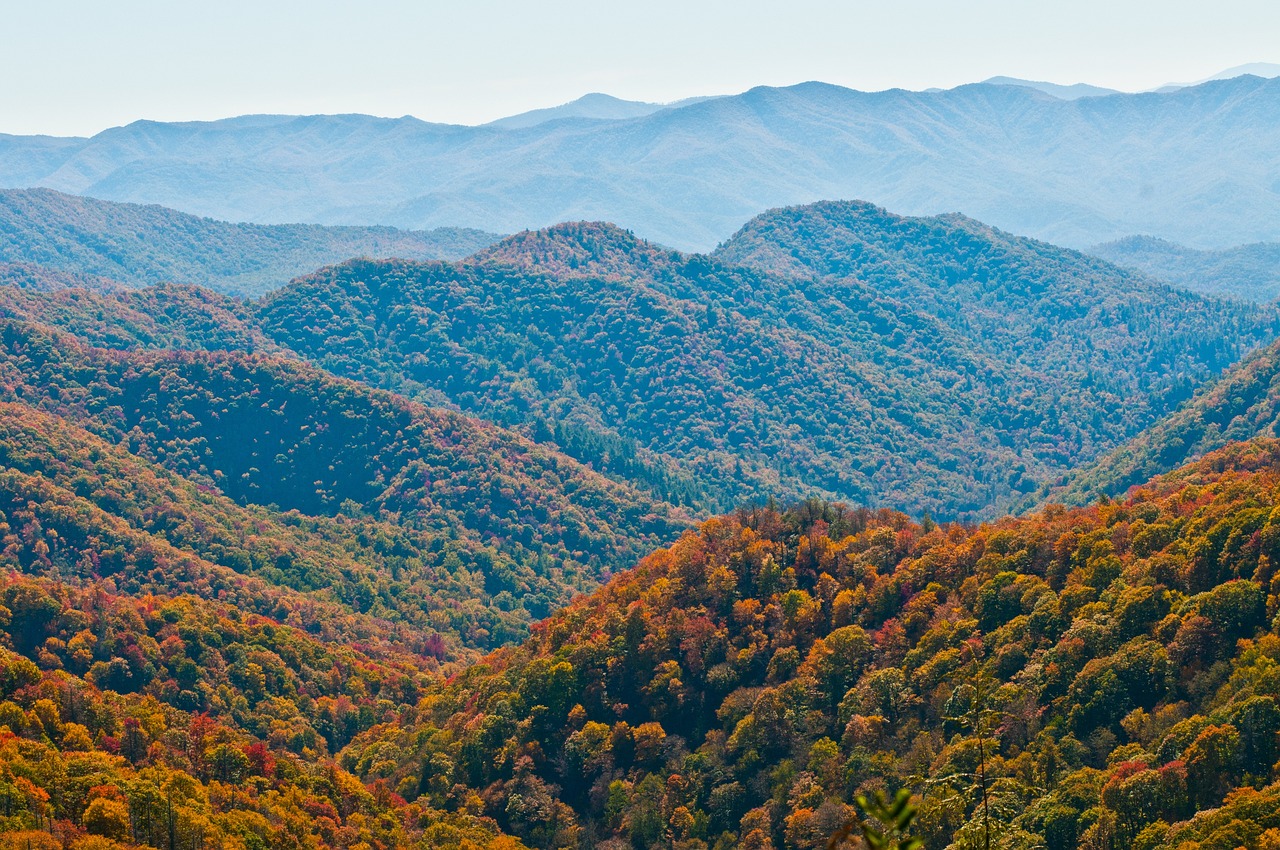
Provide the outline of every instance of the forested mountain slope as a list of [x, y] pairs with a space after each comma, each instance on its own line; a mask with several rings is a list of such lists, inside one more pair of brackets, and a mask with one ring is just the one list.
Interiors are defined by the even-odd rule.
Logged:
[[1216, 250], [1198, 250], [1164, 240], [1146, 236], [1133, 236], [1091, 247], [1088, 252], [1119, 265], [1134, 268], [1192, 291], [1262, 302], [1274, 301], [1280, 294], [1280, 242], [1257, 243]]
[[1210, 299], [1176, 290], [1087, 256], [998, 231], [962, 217], [904, 218], [853, 201], [771, 211], [757, 218], [712, 257], [674, 253], [607, 224], [579, 223], [515, 235], [457, 264], [354, 260], [307, 276], [258, 301], [244, 303], [187, 285], [111, 291], [0, 289], [0, 313], [68, 330], [92, 345], [121, 349], [229, 350], [308, 360], [336, 374], [520, 430], [656, 500], [713, 512], [755, 499], [819, 494], [949, 518], [988, 516], [1022, 503], [1046, 483], [1132, 439], [1244, 354], [1280, 333], [1276, 308]]
[[403, 796], [446, 809], [488, 814], [506, 830], [539, 847], [821, 848], [851, 812], [852, 795], [875, 788], [910, 788], [921, 808], [914, 830], [930, 848], [1270, 848], [1280, 836], [1280, 618], [1280, 549], [1280, 442], [1263, 440], [1231, 447], [1143, 487], [1122, 503], [1040, 513], [974, 528], [914, 524], [904, 516], [811, 501], [783, 514], [758, 508], [715, 519], [540, 625], [531, 638], [433, 689], [411, 721], [382, 724], [345, 749], [341, 762], [369, 782], [386, 781]]
[[325, 516], [351, 513], [385, 519], [440, 539], [470, 539], [498, 549], [520, 568], [495, 564], [480, 578], [487, 594], [521, 594], [503, 604], [542, 616], [576, 589], [591, 585], [604, 570], [621, 567], [687, 523], [681, 513], [589, 471], [566, 457], [502, 429], [451, 412], [432, 410], [284, 359], [235, 353], [160, 352], [145, 354], [93, 349], [66, 335], [19, 322], [0, 322], [0, 373], [4, 396], [70, 419], [135, 454], [244, 503]]
[[46, 189], [0, 191], [0, 263], [29, 264], [72, 275], [95, 277], [134, 286], [171, 282], [203, 285], [224, 293], [257, 295], [320, 266], [357, 256], [458, 259], [491, 243], [498, 237], [481, 231], [445, 227], [428, 232], [398, 230], [390, 227], [329, 227], [289, 224], [267, 226], [231, 223], [193, 216], [163, 207], [118, 203], [64, 194]]
[[1206, 387], [1179, 409], [1129, 441], [1052, 484], [1041, 496], [1068, 503], [1082, 503], [1104, 496], [1120, 496], [1130, 487], [1235, 441], [1248, 440], [1257, 436], [1277, 437], [1280, 424], [1280, 345], [1279, 341], [1256, 353]]
[[123, 349], [226, 350], [280, 354], [286, 353], [259, 330], [251, 310], [238, 300], [194, 285], [163, 284], [135, 289], [121, 287], [107, 292], [81, 288], [40, 291], [0, 285], [0, 316], [51, 326], [68, 332], [81, 341], [95, 347]]
[[907, 787], [921, 808], [915, 828], [933, 850], [996, 847], [1274, 850], [1280, 834], [1280, 440], [1235, 443], [1151, 483], [1136, 476], [1273, 427], [1277, 344], [1261, 351], [1145, 435], [1149, 454], [1111, 461], [1110, 473], [1142, 485], [1125, 499], [966, 526], [809, 498], [782, 512], [761, 500], [690, 531], [692, 512], [765, 495], [843, 494], [949, 517], [999, 511], [1166, 412], [1197, 383], [1278, 330], [1274, 309], [1183, 294], [1076, 253], [1009, 236], [964, 218], [902, 219], [862, 204], [827, 204], [763, 215], [715, 257], [674, 253], [609, 225], [579, 223], [515, 235], [459, 263], [355, 260], [324, 269], [250, 303], [185, 284], [105, 291], [69, 288], [22, 266], [23, 286], [0, 288], [0, 846], [7, 849], [450, 850], [601, 847], [607, 850], [820, 850], [851, 813], [856, 792]]
[[0, 262], [0, 286], [46, 292], [72, 288], [96, 292], [105, 292], [123, 288], [122, 284], [104, 277], [61, 269], [56, 269], [25, 262]]
[[[6, 847], [99, 850], [127, 847], [338, 848], [360, 839], [375, 847], [515, 847], [493, 842], [496, 829], [469, 816], [407, 808], [393, 796], [367, 788], [333, 761], [336, 753], [358, 733], [413, 707], [471, 618], [469, 643], [486, 625], [520, 631], [519, 618], [460, 605], [468, 594], [454, 595], [466, 570], [439, 563], [440, 549], [418, 535], [370, 520], [329, 520], [241, 507], [152, 466], [66, 422], [21, 405], [0, 403], [0, 793], [0, 839]], [[481, 553], [450, 544], [446, 550], [472, 558]]]
[[[525, 423], [568, 449], [622, 475], [646, 479], [658, 494], [705, 504], [709, 495], [721, 507], [766, 493], [854, 492], [866, 498], [919, 499], [901, 472], [882, 465], [880, 447], [892, 442], [913, 447], [905, 453], [932, 466], [934, 448], [950, 455], [942, 460], [957, 467], [971, 463], [958, 449], [943, 449], [940, 441], [916, 447], [958, 427], [948, 416], [956, 403], [969, 406], [944, 380], [957, 372], [983, 373], [987, 364], [970, 362], [962, 350], [922, 362], [916, 350], [893, 351], [880, 337], [915, 333], [912, 315], [901, 320], [883, 305], [870, 305], [862, 314], [870, 323], [840, 349], [808, 332], [744, 314], [710, 296], [710, 287], [773, 287], [775, 283], [711, 265], [662, 288], [624, 273], [607, 277], [549, 276], [500, 264], [434, 265], [352, 262], [296, 282], [260, 306], [264, 332], [287, 347], [340, 374], [446, 402], [502, 423]], [[971, 472], [936, 469], [960, 495]], [[667, 471], [686, 467], [692, 480]], [[839, 422], [858, 422], [847, 434]]]
[[1011, 236], [963, 218], [906, 219], [851, 202], [775, 211], [760, 217], [713, 257], [670, 252], [609, 225], [578, 223], [513, 236], [459, 264], [347, 263], [296, 281], [255, 305], [262, 331], [275, 342], [339, 374], [461, 409], [554, 440], [576, 457], [671, 500], [723, 510], [757, 494], [822, 494], [953, 517], [1000, 511], [1073, 466], [1127, 439], [1190, 396], [1195, 387], [1280, 331], [1276, 310], [1182, 293], [1075, 252]]
[[306, 364], [265, 337], [245, 304], [198, 287], [169, 285], [122, 291], [10, 288], [0, 291], [0, 683], [0, 846], [43, 849], [218, 848], [225, 850], [393, 848], [521, 849], [486, 818], [407, 803], [384, 783], [365, 785], [334, 760], [346, 743], [375, 724], [412, 716], [432, 680], [491, 649], [525, 637], [531, 623], [690, 524], [685, 515], [507, 430], [337, 378]]
[[773, 210], [756, 217], [714, 254], [720, 260], [803, 277], [815, 275], [850, 278], [939, 320], [980, 351], [1060, 377], [1064, 384], [1096, 387], [1126, 404], [1171, 410], [1203, 382], [1239, 359], [1250, 348], [1277, 336], [1276, 311], [1198, 297], [1068, 249], [1012, 235], [960, 215], [921, 218], [903, 217], [863, 202], [824, 202], [807, 206]]
[[[35, 546], [42, 528], [51, 547], [42, 557], [14, 553], [23, 571], [50, 572], [65, 579], [111, 578], [118, 590], [133, 595], [190, 592], [218, 598], [241, 609], [286, 622], [330, 640], [345, 638], [385, 647], [388, 639], [399, 649], [443, 660], [464, 658], [522, 637], [530, 619], [525, 597], [535, 597], [548, 583], [527, 565], [485, 544], [462, 528], [432, 534], [364, 515], [314, 516], [237, 502], [131, 454], [67, 421], [12, 402], [0, 410], [0, 462], [8, 481], [11, 504], [35, 523], [35, 536], [23, 530], [26, 545]], [[485, 585], [510, 581], [512, 602], [494, 598]], [[184, 565], [180, 572], [156, 560]], [[74, 505], [78, 518], [62, 512]]]
[[415, 229], [459, 225], [506, 233], [577, 219], [608, 219], [657, 241], [687, 250], [708, 250], [762, 209], [829, 198], [861, 197], [916, 215], [959, 210], [1012, 231], [1082, 248], [1140, 232], [1207, 249], [1280, 238], [1280, 162], [1273, 154], [1280, 127], [1280, 81], [1244, 76], [1163, 93], [1123, 94], [1066, 101], [1028, 87], [980, 84], [933, 92], [861, 92], [812, 81], [784, 88], [765, 87], [625, 120], [566, 119], [515, 129], [437, 125], [409, 117], [255, 115], [208, 122], [167, 123], [140, 121], [83, 139], [0, 136], [0, 186], [40, 186], [119, 201], [153, 203], [233, 221], [386, 224]]
[[[135, 597], [117, 594], [109, 578], [76, 585], [12, 574], [0, 577], [0, 596], [11, 615], [1, 628], [0, 682], [0, 788], [7, 803], [0, 818], [0, 839], [9, 847], [35, 850], [208, 847], [262, 850], [278, 848], [437, 848], [518, 850], [519, 843], [498, 835], [493, 824], [465, 814], [449, 814], [404, 802], [380, 786], [368, 787], [335, 763], [331, 753], [361, 727], [411, 709], [426, 677], [410, 668], [375, 659], [344, 641], [326, 642], [222, 602], [187, 594]], [[211, 694], [215, 698], [202, 709], [194, 694]]]

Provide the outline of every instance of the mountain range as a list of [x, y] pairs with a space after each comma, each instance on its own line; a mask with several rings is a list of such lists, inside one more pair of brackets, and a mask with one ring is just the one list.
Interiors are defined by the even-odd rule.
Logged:
[[[286, 280], [288, 261], [354, 244], [323, 227], [263, 229], [42, 191], [7, 193], [0, 293], [0, 847], [52, 849], [577, 850], [816, 850], [877, 817], [876, 794], [902, 789], [906, 829], [933, 848], [1270, 850], [1280, 842], [1280, 507], [1277, 503], [1280, 313], [1273, 304], [1201, 295], [1081, 252], [1012, 234], [960, 214], [912, 218], [853, 200], [777, 208], [755, 216], [710, 254], [681, 253], [604, 222], [571, 222], [477, 242], [461, 259], [353, 258]], [[255, 298], [219, 277], [229, 267], [258, 273]], [[422, 234], [379, 233], [393, 248], [431, 244]]]
[[820, 83], [757, 89], [625, 119], [565, 118], [517, 128], [457, 126], [363, 116], [247, 116], [219, 121], [169, 124], [142, 121], [85, 138], [0, 136], [0, 186], [39, 186], [118, 201], [152, 203], [232, 221], [389, 225], [417, 229], [454, 225], [507, 233], [568, 220], [607, 219], [659, 243], [687, 250], [710, 250], [761, 209], [837, 197], [863, 197], [910, 215], [962, 211], [1007, 230], [1081, 248], [1141, 232], [1203, 249], [1280, 239], [1280, 175], [1272, 151], [1280, 130], [1280, 81], [1242, 76], [1163, 93], [1120, 94], [1067, 101], [1024, 86], [979, 84], [938, 92], [860, 92]]
[[1134, 268], [1184, 288], [1203, 293], [1240, 298], [1261, 302], [1274, 301], [1280, 294], [1280, 242], [1255, 243], [1214, 251], [1197, 250], [1149, 236], [1132, 236], [1090, 248], [1089, 252], [1118, 265]]
[[625, 100], [602, 93], [595, 92], [558, 106], [532, 110], [492, 121], [485, 126], [513, 129], [527, 128], [550, 121], [566, 119], [583, 119], [616, 120], [643, 117], [665, 109], [676, 108], [711, 99], [710, 97], [696, 97], [684, 99], [667, 104]]
[[1270, 79], [1280, 77], [1280, 64], [1264, 62], [1255, 62], [1231, 67], [1208, 77], [1189, 83], [1170, 83], [1156, 89], [1157, 92], [1166, 92], [1214, 81], [1232, 79], [1244, 75], [1250, 75]]
[[1019, 86], [1034, 89], [1062, 100], [1074, 100], [1084, 97], [1090, 97], [1120, 94], [1119, 90], [1081, 83], [1066, 85], [1042, 81], [1034, 81], [1005, 76], [996, 76], [983, 81], [983, 84]]
[[228, 350], [306, 360], [342, 377], [487, 420], [553, 446], [657, 503], [715, 512], [755, 499], [818, 495], [954, 518], [986, 517], [1007, 509], [1172, 412], [1202, 384], [1280, 332], [1280, 314], [1272, 307], [1217, 300], [1186, 293], [1079, 253], [1008, 234], [962, 216], [910, 219], [866, 203], [826, 203], [763, 213], [710, 256], [675, 253], [605, 223], [577, 223], [511, 236], [457, 263], [354, 260], [304, 276], [255, 301], [239, 302], [202, 289], [173, 285], [103, 293], [5, 290], [0, 308], [14, 319], [58, 327], [93, 345], [121, 349]]
[[[230, 294], [261, 294], [285, 281], [323, 265], [358, 256], [424, 259], [459, 259], [497, 240], [497, 235], [457, 228], [439, 228], [430, 232], [403, 231], [388, 227], [234, 224], [188, 215], [158, 206], [113, 203], [41, 189], [0, 191], [0, 268], [7, 268], [10, 281], [42, 288], [64, 286], [98, 288], [114, 283], [133, 286], [173, 282], [197, 284]], [[35, 266], [53, 272], [36, 281], [31, 273]], [[59, 282], [57, 276], [70, 272], [72, 279]]]
[[[1051, 82], [1030, 80], [1007, 76], [996, 76], [983, 81], [984, 84], [1008, 85], [1027, 87], [1035, 89], [1063, 100], [1073, 100], [1083, 97], [1103, 96], [1122, 93], [1117, 89], [1081, 83], [1065, 85]], [[1209, 82], [1233, 79], [1248, 75], [1269, 79], [1280, 77], [1280, 64], [1261, 62], [1256, 62], [1232, 67], [1195, 82], [1183, 83], [1169, 83], [1151, 90], [1157, 93], [1167, 93]]]

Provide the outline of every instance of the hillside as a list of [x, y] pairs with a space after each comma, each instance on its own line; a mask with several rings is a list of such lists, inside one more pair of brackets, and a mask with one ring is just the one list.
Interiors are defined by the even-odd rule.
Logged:
[[172, 282], [202, 285], [227, 294], [258, 295], [320, 266], [358, 256], [428, 259], [461, 258], [493, 242], [497, 236], [473, 230], [443, 227], [429, 232], [404, 231], [388, 227], [327, 227], [293, 224], [268, 226], [231, 223], [202, 218], [159, 207], [116, 203], [43, 190], [0, 191], [0, 263], [42, 267], [78, 278], [77, 286], [85, 286], [87, 278], [101, 278], [133, 286]]
[[[397, 652], [412, 651], [445, 661], [468, 657], [522, 637], [531, 618], [524, 604], [499, 606], [475, 582], [487, 573], [505, 576], [524, 593], [536, 594], [546, 582], [526, 565], [484, 544], [461, 528], [435, 535], [362, 515], [313, 516], [236, 502], [163, 469], [68, 422], [19, 404], [0, 405], [0, 455], [11, 503], [46, 532], [54, 548], [43, 558], [17, 556], [23, 572], [49, 572], [66, 580], [110, 577], [118, 591], [132, 595], [194, 593], [215, 597], [240, 609], [287, 622], [326, 640], [353, 639], [388, 652], [393, 638]], [[78, 519], [59, 514], [59, 506], [75, 505]]]
[[118, 349], [232, 350], [281, 354], [285, 353], [260, 332], [250, 311], [239, 300], [193, 285], [164, 284], [137, 289], [121, 288], [105, 291], [78, 288], [41, 291], [0, 285], [0, 317], [42, 324], [62, 329], [91, 346]]
[[[348, 263], [296, 281], [255, 305], [262, 332], [278, 344], [338, 374], [528, 430], [603, 471], [650, 489], [659, 498], [722, 511], [756, 496], [821, 494], [949, 517], [970, 516], [1015, 504], [1039, 484], [1129, 438], [1189, 397], [1195, 387], [1280, 330], [1275, 311], [1183, 294], [1077, 253], [1004, 234], [966, 219], [904, 219], [862, 204], [822, 204], [764, 214], [713, 257], [678, 254], [607, 225], [579, 223], [513, 236], [459, 264]], [[855, 243], [865, 261], [848, 268], [808, 268], [794, 258], [854, 257]], [[776, 274], [726, 263], [779, 267]], [[792, 259], [794, 267], [770, 262], [775, 253]], [[840, 226], [835, 237], [813, 222]]]
[[421, 537], [377, 521], [331, 521], [241, 507], [156, 468], [63, 421], [11, 402], [0, 406], [0, 722], [0, 790], [6, 801], [0, 827], [4, 847], [95, 850], [130, 847], [338, 848], [360, 838], [380, 847], [496, 847], [492, 823], [406, 804], [366, 786], [334, 762], [337, 752], [358, 733], [412, 709], [436, 675], [439, 659], [457, 651], [457, 632], [469, 616], [474, 631], [505, 616], [474, 606], [461, 610], [449, 566]]
[[502, 555], [476, 553], [479, 575], [457, 570], [473, 598], [499, 597], [497, 607], [542, 617], [578, 589], [593, 585], [603, 572], [623, 566], [688, 523], [682, 513], [597, 475], [564, 456], [509, 432], [448, 411], [433, 410], [329, 375], [293, 361], [256, 354], [159, 351], [145, 354], [91, 349], [68, 336], [18, 322], [0, 321], [0, 396], [69, 419], [130, 452], [244, 504], [325, 517], [351, 516], [381, 519], [433, 538], [436, 552], [450, 540], [473, 541]]
[[1209, 294], [1234, 297], [1257, 302], [1274, 301], [1280, 294], [1280, 243], [1258, 243], [1213, 251], [1198, 250], [1152, 237], [1134, 236], [1091, 247], [1088, 252], [1118, 265], [1134, 268], [1183, 288]]
[[[680, 254], [610, 225], [582, 222], [513, 235], [459, 262], [353, 260], [309, 274], [258, 300], [244, 301], [189, 284], [91, 290], [17, 266], [27, 283], [0, 289], [0, 847], [78, 850], [184, 847], [319, 850], [602, 848], [606, 850], [821, 850], [854, 812], [857, 793], [908, 788], [920, 810], [913, 828], [932, 850], [996, 847], [1273, 850], [1280, 831], [1280, 440], [1273, 438], [1279, 342], [1257, 352], [1195, 395], [1191, 389], [1280, 329], [1274, 309], [1185, 293], [1098, 260], [953, 216], [907, 219], [863, 203], [827, 203], [762, 214], [713, 256]], [[966, 526], [936, 519], [983, 517], [1037, 495], [1041, 485], [1119, 443], [1129, 447], [1100, 464], [1110, 491], [1138, 484], [1125, 499]], [[751, 503], [692, 529], [691, 514]], [[871, 508], [807, 497], [852, 495]]]
[[[772, 493], [798, 493], [813, 489], [915, 501], [921, 495], [900, 471], [880, 467], [878, 447], [897, 441], [919, 460], [934, 464], [919, 435], [952, 430], [945, 418], [955, 392], [912, 352], [892, 352], [878, 336], [903, 324], [882, 306], [865, 311], [877, 327], [864, 329], [847, 347], [869, 350], [866, 356], [838, 350], [815, 336], [740, 313], [730, 299], [716, 305], [708, 287], [771, 286], [773, 282], [740, 278], [713, 265], [677, 279], [686, 289], [678, 294], [623, 274], [607, 278], [545, 275], [500, 264], [445, 266], [354, 262], [298, 281], [261, 305], [262, 330], [283, 345], [340, 374], [452, 404], [502, 424], [523, 424], [615, 474], [644, 480], [655, 492], [696, 504], [727, 505]], [[843, 434], [833, 425], [849, 417], [863, 423], [855, 433]], [[964, 492], [963, 478], [940, 468], [938, 474]], [[960, 353], [946, 366], [978, 372]], [[960, 451], [944, 450], [954, 467], [970, 464]]]
[[1280, 167], [1273, 145], [1280, 132], [1280, 81], [1243, 76], [1163, 93], [1125, 94], [1064, 100], [1024, 86], [977, 84], [932, 93], [895, 90], [867, 93], [811, 81], [786, 88], [761, 88], [627, 119], [550, 121], [519, 129], [441, 125], [406, 117], [256, 115], [209, 122], [167, 123], [140, 121], [83, 139], [0, 136], [0, 186], [39, 186], [118, 201], [153, 203], [230, 221], [380, 224], [414, 229], [465, 226], [503, 234], [578, 219], [607, 219], [669, 246], [708, 251], [761, 209], [842, 197], [869, 198], [896, 210], [921, 215], [959, 210], [1008, 230], [1080, 248], [1143, 232], [1203, 249], [1280, 239]]
[[112, 291], [124, 287], [117, 282], [97, 275], [82, 274], [64, 269], [56, 269], [23, 262], [0, 262], [0, 286], [42, 292], [47, 292], [73, 288], [96, 292]]
[[1279, 341], [1256, 353], [1206, 387], [1182, 407], [1129, 441], [1047, 487], [1039, 496], [1071, 504], [1085, 503], [1101, 496], [1121, 496], [1128, 488], [1235, 441], [1248, 440], [1258, 436], [1277, 436], [1280, 423], [1280, 345]]
[[343, 751], [342, 765], [419, 803], [490, 816], [505, 830], [540, 848], [774, 847], [818, 850], [851, 814], [854, 793], [907, 787], [920, 805], [913, 831], [931, 848], [1271, 848], [1280, 837], [1280, 703], [1276, 501], [1280, 442], [1265, 440], [1233, 447], [1144, 487], [1124, 503], [1042, 513], [979, 527], [916, 525], [901, 515], [809, 501], [789, 511], [746, 510], [712, 521], [538, 626], [531, 639], [432, 689], [413, 723], [382, 723]]
[[[0, 668], [5, 673], [0, 689], [0, 761], [7, 801], [0, 830], [5, 846], [33, 850], [206, 847], [336, 849], [363, 840], [364, 846], [516, 850], [522, 845], [499, 837], [491, 821], [414, 806], [365, 784], [335, 764], [327, 737], [337, 743], [369, 721], [412, 709], [423, 677], [409, 669], [373, 659], [342, 642], [323, 643], [296, 629], [194, 595], [132, 597], [115, 594], [109, 579], [77, 586], [9, 574], [0, 579], [0, 596], [13, 617], [0, 628]], [[207, 708], [189, 698], [200, 692], [215, 696]]]
[[824, 202], [807, 206], [773, 210], [756, 217], [715, 252], [716, 259], [799, 277], [818, 276], [854, 279], [877, 292], [937, 319], [969, 344], [991, 356], [1055, 376], [1064, 386], [1096, 387], [1131, 406], [1151, 403], [1154, 409], [1172, 409], [1198, 385], [1236, 361], [1248, 349], [1273, 337], [1279, 328], [1275, 309], [1258, 310], [1193, 296], [1071, 250], [1006, 233], [964, 216], [904, 217], [862, 202]]
[[242, 303], [192, 287], [170, 286], [107, 292], [0, 290], [2, 314], [61, 328], [96, 346], [121, 349], [229, 350], [305, 359], [341, 376], [520, 430], [655, 500], [715, 513], [752, 500], [820, 495], [954, 519], [988, 516], [1022, 503], [1042, 486], [1132, 438], [1190, 397], [1195, 388], [1280, 331], [1275, 309], [1197, 297], [1078, 253], [1010, 235], [964, 217], [904, 218], [867, 204], [829, 202], [761, 214], [712, 256], [679, 254], [606, 224], [578, 223], [514, 235], [457, 264], [354, 260], [304, 277], [256, 302]]
[[[870, 297], [850, 329], [825, 329], [799, 286], [654, 249], [610, 227], [586, 226], [521, 237], [470, 263], [454, 266], [353, 262], [300, 280], [263, 301], [258, 311], [263, 331], [278, 343], [339, 374], [461, 408], [502, 424], [520, 424], [602, 470], [639, 483], [664, 498], [723, 510], [746, 499], [819, 490], [949, 512], [984, 507], [988, 487], [975, 479], [984, 459], [989, 470], [1012, 465], [1000, 439], [971, 412], [1002, 378], [998, 369], [942, 342], [916, 319]], [[515, 265], [505, 253], [536, 255], [541, 249], [597, 252], [616, 265], [609, 275], [579, 263], [582, 273], [549, 274]], [[945, 483], [945, 500], [926, 490], [914, 463]], [[800, 316], [792, 325], [764, 304], [791, 300]], [[885, 463], [886, 447], [896, 446], [900, 463]], [[982, 427], [987, 439], [965, 439], [970, 428]], [[751, 293], [770, 292], [766, 303]], [[653, 270], [636, 267], [653, 259]]]

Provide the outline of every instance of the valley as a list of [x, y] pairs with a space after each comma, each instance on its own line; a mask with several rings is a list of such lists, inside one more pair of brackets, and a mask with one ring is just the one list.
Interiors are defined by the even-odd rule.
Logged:
[[710, 253], [679, 252], [607, 222], [571, 221], [511, 234], [235, 224], [34, 189], [0, 196], [0, 848], [66, 850], [330, 848], [816, 850], [875, 811], [859, 795], [906, 789], [912, 832], [928, 849], [1280, 847], [1280, 458], [1274, 397], [1280, 310], [1258, 290], [1165, 281], [1150, 262], [1118, 264], [957, 215], [906, 216], [864, 201], [827, 201], [761, 211]]

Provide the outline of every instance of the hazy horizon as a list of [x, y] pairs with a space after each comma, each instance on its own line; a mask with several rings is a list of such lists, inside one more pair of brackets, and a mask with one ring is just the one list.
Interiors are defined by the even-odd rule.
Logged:
[[358, 10], [332, 0], [266, 4], [235, 0], [208, 8], [175, 10], [153, 0], [127, 0], [110, 6], [77, 0], [11, 8], [0, 41], [0, 70], [12, 84], [0, 93], [0, 133], [86, 136], [140, 119], [163, 121], [209, 120], [240, 115], [357, 113], [471, 125], [572, 101], [586, 93], [603, 92], [623, 99], [662, 103], [816, 80], [862, 90], [948, 88], [997, 76], [1140, 91], [1169, 83], [1199, 80], [1236, 65], [1280, 60], [1280, 6], [1261, 0], [1118, 4], [1089, 0], [1067, 8], [1034, 8], [1012, 0], [983, 0], [962, 6], [942, 0], [916, 0], [888, 8], [867, 3], [798, 2], [789, 4], [709, 2], [693, 5], [662, 0], [640, 7], [607, 9], [578, 0], [533, 6], [502, 0], [464, 4], [375, 0]]

